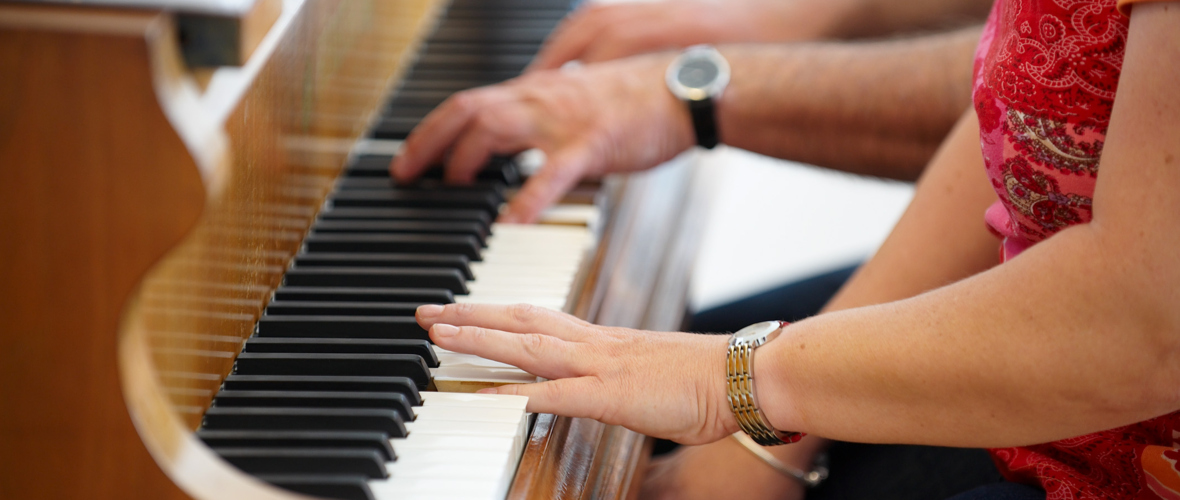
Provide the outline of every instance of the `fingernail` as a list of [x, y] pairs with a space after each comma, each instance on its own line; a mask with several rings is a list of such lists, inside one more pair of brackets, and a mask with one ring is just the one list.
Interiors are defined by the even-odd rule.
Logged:
[[478, 390], [477, 393], [482, 394], [496, 394], [498, 393], [498, 389], [494, 387], [490, 387], [492, 388], [486, 388]]
[[437, 317], [443, 312], [444, 308], [443, 306], [434, 304], [420, 305], [416, 310], [416, 316], [427, 319]]
[[450, 337], [455, 335], [459, 332], [459, 328], [451, 325], [443, 324], [437, 324], [433, 326], [432, 331], [436, 336], [445, 337]]

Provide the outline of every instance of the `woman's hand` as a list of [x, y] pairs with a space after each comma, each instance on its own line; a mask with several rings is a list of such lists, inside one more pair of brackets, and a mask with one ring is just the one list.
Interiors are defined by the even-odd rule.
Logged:
[[428, 305], [418, 308], [417, 319], [439, 347], [511, 364], [550, 381], [531, 384], [501, 386], [489, 391], [529, 396], [528, 411], [590, 418], [652, 436], [689, 444], [710, 443], [739, 430], [726, 400], [725, 365], [727, 340], [726, 336], [644, 331], [596, 326], [563, 313], [527, 305], [502, 306], [494, 305], [453, 304], [445, 306]]
[[513, 154], [536, 147], [546, 153], [547, 163], [527, 181], [500, 218], [505, 222], [530, 222], [584, 177], [651, 168], [694, 145], [694, 136], [687, 108], [667, 90], [664, 75], [672, 55], [653, 55], [588, 67], [533, 73], [501, 84], [457, 93], [428, 115], [408, 137], [402, 154], [391, 164], [392, 175], [401, 182], [414, 179], [428, 167], [446, 159], [446, 179], [456, 182], [469, 182], [494, 154]]

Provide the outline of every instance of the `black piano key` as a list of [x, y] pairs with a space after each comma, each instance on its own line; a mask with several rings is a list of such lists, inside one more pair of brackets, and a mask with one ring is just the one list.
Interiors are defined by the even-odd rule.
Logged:
[[452, 208], [485, 210], [491, 213], [497, 212], [501, 202], [493, 193], [470, 191], [427, 191], [395, 188], [395, 189], [361, 190], [346, 190], [336, 192], [332, 199], [333, 206], [340, 207], [423, 208]]
[[373, 479], [383, 479], [389, 477], [384, 461], [378, 452], [370, 450], [350, 448], [213, 448], [214, 452], [231, 464], [246, 472], [254, 474], [357, 474]]
[[[519, 185], [521, 181], [520, 169], [515, 160], [509, 157], [499, 156], [494, 156], [489, 161], [487, 165], [477, 175], [477, 180], [499, 181], [512, 186]], [[433, 168], [424, 172], [422, 177], [426, 179], [442, 179], [444, 172], [443, 168]]]
[[[515, 9], [505, 9], [501, 10], [489, 9], [453, 9], [447, 12], [448, 19], [477, 19], [494, 22], [503, 19], [542, 19], [549, 20], [555, 27], [568, 12], [565, 8], [546, 8], [533, 10]], [[538, 52], [539, 47], [533, 47], [527, 54], [534, 54]]]
[[[486, 33], [493, 33], [503, 31], [542, 30], [550, 31], [555, 27], [555, 23], [548, 19], [529, 19], [525, 18], [505, 19], [498, 19], [492, 24], [484, 20], [465, 18], [451, 18], [447, 17], [438, 24], [438, 30], [455, 30], [459, 31], [468, 30], [481, 34]], [[460, 67], [466, 69], [479, 69], [478, 61], [470, 60], [459, 60], [449, 63], [448, 68]], [[415, 62], [415, 68], [421, 67], [423, 63], [430, 61], [420, 56]], [[522, 61], [527, 64], [529, 60]]]
[[[358, 178], [390, 178], [389, 166], [393, 157], [389, 155], [382, 155], [371, 154], [357, 156], [342, 174], [347, 177]], [[509, 185], [517, 185], [520, 181], [519, 169], [511, 158], [501, 157], [494, 157], [485, 168], [478, 173], [476, 179], [485, 181], [502, 182]], [[442, 179], [442, 168], [437, 167], [428, 171], [424, 176], [429, 179]], [[406, 131], [410, 130], [416, 123], [410, 123]]]
[[223, 382], [222, 388], [228, 390], [302, 391], [344, 391], [367, 392], [396, 392], [405, 395], [414, 407], [421, 405], [421, 396], [415, 382], [407, 377], [359, 376], [321, 376], [299, 375], [246, 375], [230, 374]]
[[407, 288], [342, 287], [311, 287], [281, 286], [273, 293], [273, 301], [326, 301], [349, 302], [414, 302], [440, 304], [449, 304], [454, 302], [454, 294], [448, 289]]
[[413, 126], [423, 119], [436, 107], [443, 101], [439, 100], [415, 102], [410, 103], [395, 101], [381, 113], [382, 119], [394, 119], [403, 120]]
[[273, 316], [286, 315], [294, 315], [373, 316], [413, 316], [421, 303], [389, 303], [367, 302], [355, 302], [273, 301], [267, 307], [264, 314]]
[[413, 354], [421, 357], [428, 367], [436, 368], [440, 365], [437, 357], [429, 342], [422, 340], [392, 339], [325, 338], [251, 337], [244, 345], [242, 352], [266, 353], [345, 353], [368, 354]]
[[491, 215], [482, 210], [446, 209], [375, 208], [347, 207], [336, 207], [332, 206], [325, 209], [318, 217], [322, 220], [335, 220], [339, 219], [348, 220], [355, 219], [362, 220], [367, 219], [390, 220], [456, 221], [466, 221], [479, 222], [486, 227], [490, 226], [492, 219]]
[[487, 42], [534, 43], [543, 42], [551, 30], [544, 28], [525, 28], [509, 31], [489, 29], [484, 29], [476, 27], [455, 27], [453, 28], [440, 28], [431, 36], [431, 40], [446, 42]]
[[[289, 286], [395, 288], [439, 288], [448, 290], [461, 295], [467, 293], [466, 278], [457, 268], [425, 268], [343, 267], [311, 267], [293, 267], [284, 275], [283, 284]], [[319, 235], [313, 235], [308, 237], [308, 248], [312, 249], [312, 239]]]
[[430, 111], [435, 107], [453, 95], [455, 91], [442, 89], [416, 90], [411, 90], [403, 89], [390, 101], [386, 108], [385, 113], [389, 113], [393, 110], [400, 111], [399, 115], [407, 118], [412, 116], [411, 110], [425, 108], [426, 113], [421, 114], [420, 117], [424, 117]]
[[[375, 253], [413, 253], [456, 254], [463, 255], [474, 261], [481, 260], [481, 246], [479, 240], [472, 236], [464, 235], [414, 234], [375, 234], [353, 233], [312, 233], [303, 241], [307, 252], [322, 252], [345, 253], [352, 252]], [[384, 285], [389, 286], [413, 287], [416, 285]]]
[[350, 376], [390, 376], [407, 377], [413, 380], [419, 389], [425, 389], [430, 381], [429, 370], [423, 359], [417, 355], [392, 354], [294, 353], [241, 353], [236, 360], [234, 373], [242, 375], [327, 375]]
[[[484, 79], [466, 80], [453, 79], [445, 80], [408, 80], [402, 84], [402, 88], [409, 90], [424, 90], [428, 89], [445, 90], [455, 92], [487, 85], [495, 82]], [[471, 45], [474, 47], [479, 45]]]
[[258, 479], [293, 492], [315, 497], [336, 500], [376, 500], [368, 484], [368, 478], [362, 475], [288, 474], [257, 474]]
[[381, 118], [374, 126], [371, 133], [373, 137], [378, 139], [405, 140], [417, 125], [419, 120], [391, 118], [389, 119]]
[[348, 338], [405, 339], [419, 339], [428, 340], [427, 332], [412, 317], [372, 317], [350, 316], [262, 316], [256, 325], [258, 337]]
[[297, 493], [314, 497], [336, 500], [376, 500], [368, 484], [368, 477], [361, 475], [292, 474], [256, 474], [256, 478], [273, 485]]
[[474, 222], [450, 221], [414, 221], [382, 220], [339, 220], [328, 219], [317, 221], [312, 227], [312, 231], [316, 233], [368, 233], [391, 234], [448, 234], [469, 235], [475, 237], [482, 245], [486, 245], [487, 229], [481, 224]]
[[[501, 82], [519, 76], [519, 72], [505, 71], [472, 71], [460, 69], [456, 70], [443, 70], [432, 69], [428, 70], [415, 70], [410, 73], [410, 78], [429, 80], [445, 80], [449, 79], [460, 80], [481, 80], [495, 82]], [[505, 40], [501, 42], [493, 40], [440, 40], [439, 42], [474, 43], [511, 43], [540, 44], [541, 40]]]
[[[532, 57], [520, 55], [514, 56], [508, 55], [496, 57], [480, 58], [473, 55], [461, 54], [434, 54], [419, 59], [418, 67], [424, 70], [441, 70], [457, 65], [452, 61], [472, 60], [473, 64], [468, 67], [472, 69], [480, 69], [492, 72], [523, 72]], [[391, 105], [391, 109], [399, 109], [401, 116], [412, 116], [412, 108], [404, 108], [396, 98], [393, 102], [398, 105]], [[419, 101], [418, 106], [431, 108], [419, 116], [425, 117], [432, 108], [431, 101]], [[433, 107], [451, 95], [449, 93], [441, 99], [433, 101]]]
[[196, 432], [196, 437], [201, 440], [208, 446], [215, 448], [359, 448], [377, 451], [385, 461], [395, 461], [396, 455], [390, 443], [388, 434], [381, 432], [353, 431], [247, 430], [215, 430], [201, 429]]
[[393, 158], [392, 155], [367, 154], [358, 156], [345, 168], [344, 175], [352, 177], [379, 177], [390, 178], [390, 173], [389, 169]]
[[397, 411], [387, 409], [291, 408], [245, 408], [212, 406], [207, 410], [203, 420], [203, 428], [213, 430], [326, 430], [383, 432], [394, 438], [405, 437], [407, 434], [404, 422]]
[[371, 267], [398, 268], [413, 268], [417, 267], [434, 268], [451, 268], [459, 271], [466, 280], [474, 279], [469, 264], [469, 259], [462, 255], [410, 254], [376, 253], [303, 253], [296, 256], [294, 262], [294, 267], [299, 268], [328, 267], [356, 267], [367, 268]]
[[396, 410], [404, 421], [413, 421], [414, 415], [407, 397], [399, 393], [367, 392], [346, 392], [324, 391], [316, 392], [294, 391], [249, 391], [221, 390], [212, 401], [215, 407], [271, 407], [294, 408], [382, 408]]
[[337, 182], [337, 189], [391, 189], [397, 187], [404, 189], [468, 191], [482, 191], [491, 192], [503, 200], [505, 196], [507, 188], [505, 184], [497, 181], [478, 180], [468, 184], [453, 184], [434, 179], [420, 179], [413, 182], [404, 184], [396, 182], [389, 177], [341, 177]]

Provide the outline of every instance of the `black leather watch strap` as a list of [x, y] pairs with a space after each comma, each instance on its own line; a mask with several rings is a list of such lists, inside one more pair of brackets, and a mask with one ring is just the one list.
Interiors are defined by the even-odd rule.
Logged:
[[686, 101], [689, 108], [698, 145], [708, 149], [714, 148], [719, 142], [719, 135], [715, 117], [714, 102], [711, 98], [707, 98], [699, 101]]

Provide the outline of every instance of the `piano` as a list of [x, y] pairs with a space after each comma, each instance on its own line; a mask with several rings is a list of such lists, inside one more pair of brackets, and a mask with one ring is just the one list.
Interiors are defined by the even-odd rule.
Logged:
[[647, 437], [590, 420], [524, 413], [524, 398], [471, 394], [483, 386], [535, 380], [514, 367], [434, 348], [411, 319], [416, 304], [455, 302], [527, 303], [562, 310], [604, 325], [676, 330], [685, 312], [688, 273], [709, 193], [689, 158], [640, 174], [584, 183], [534, 226], [504, 226], [492, 222], [501, 202], [510, 198], [529, 168], [512, 158], [495, 158], [473, 186], [449, 186], [430, 176], [415, 185], [395, 186], [384, 170], [406, 134], [429, 109], [456, 91], [516, 76], [570, 5], [567, 0], [65, 0], [0, 2], [0, 336], [0, 499], [564, 498], [629, 498], [635, 496], [651, 446]]

